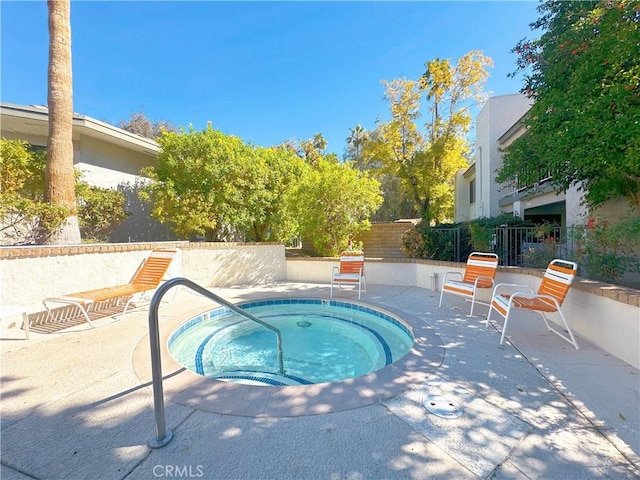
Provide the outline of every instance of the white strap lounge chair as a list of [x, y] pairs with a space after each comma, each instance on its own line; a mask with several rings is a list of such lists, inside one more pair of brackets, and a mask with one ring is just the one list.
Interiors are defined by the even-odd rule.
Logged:
[[[556, 334], [579, 350], [577, 342], [569, 325], [561, 309], [562, 304], [577, 273], [577, 263], [559, 259], [555, 259], [549, 265], [536, 294], [527, 286], [512, 284], [497, 284], [493, 292], [490, 309], [487, 317], [486, 326], [488, 326], [493, 309], [505, 318], [500, 342], [501, 346], [504, 341], [508, 322], [516, 308], [532, 310], [540, 313], [548, 330]], [[558, 312], [566, 329], [568, 336], [551, 325], [545, 313]], [[500, 293], [507, 288], [511, 290], [515, 289], [516, 293]]]
[[352, 285], [358, 287], [358, 299], [360, 299], [362, 290], [366, 291], [366, 283], [364, 265], [364, 253], [355, 251], [346, 251], [341, 254], [339, 267], [333, 267], [331, 278], [330, 298], [333, 296], [333, 287], [335, 283], [340, 288], [344, 285]]
[[125, 316], [131, 302], [135, 299], [137, 294], [144, 294], [156, 289], [163, 280], [176, 253], [177, 249], [156, 248], [151, 253], [142, 263], [129, 283], [65, 295], [46, 298], [43, 302], [50, 319], [51, 315], [50, 303], [64, 304], [78, 307], [91, 327], [97, 326], [91, 321], [89, 314], [91, 307], [110, 300], [119, 301], [126, 298], [127, 300], [121, 319]]
[[[444, 293], [462, 296], [467, 300], [472, 300], [470, 315], [471, 317], [473, 314], [475, 303], [482, 303], [477, 300], [478, 289], [482, 288], [489, 289], [493, 287], [499, 261], [498, 257], [495, 253], [472, 252], [469, 256], [463, 276], [460, 272], [446, 272], [443, 281], [439, 305], [441, 307]], [[457, 280], [449, 279], [449, 276], [457, 275], [461, 279]]]

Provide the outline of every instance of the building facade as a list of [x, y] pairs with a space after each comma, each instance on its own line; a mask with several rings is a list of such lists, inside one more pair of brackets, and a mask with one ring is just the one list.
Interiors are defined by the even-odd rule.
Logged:
[[533, 102], [525, 95], [517, 93], [489, 98], [476, 118], [475, 162], [467, 169], [459, 171], [456, 177], [455, 198], [455, 220], [459, 222], [484, 217], [494, 217], [504, 213], [511, 213], [536, 223], [545, 222], [564, 227], [571, 226], [584, 220], [586, 211], [582, 204], [582, 196], [576, 187], [560, 193], [548, 184], [549, 177], [540, 179], [537, 184], [519, 188], [514, 182], [498, 184], [495, 179], [497, 170], [502, 166], [502, 149], [507, 147], [527, 131], [523, 121]]

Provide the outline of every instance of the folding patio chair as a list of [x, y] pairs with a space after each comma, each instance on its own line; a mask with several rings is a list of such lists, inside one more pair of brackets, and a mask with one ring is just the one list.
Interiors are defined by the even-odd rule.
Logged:
[[122, 299], [128, 298], [121, 318], [125, 316], [131, 302], [142, 294], [146, 294], [160, 285], [177, 251], [176, 249], [156, 248], [150, 254], [142, 263], [129, 283], [54, 297], [49, 297], [42, 301], [48, 313], [48, 318], [51, 318], [51, 310], [48, 304], [53, 303], [65, 304], [77, 307], [84, 316], [91, 327], [95, 327], [89, 316], [91, 307], [114, 299], [118, 304]]
[[[493, 309], [505, 318], [500, 342], [502, 346], [505, 337], [508, 321], [514, 309], [519, 308], [536, 311], [540, 313], [548, 330], [556, 334], [571, 344], [577, 349], [579, 348], [572, 331], [561, 309], [562, 304], [577, 273], [577, 263], [559, 259], [554, 259], [548, 267], [536, 294], [530, 287], [514, 284], [497, 284], [494, 290], [489, 311], [486, 322], [487, 327]], [[546, 313], [552, 313], [558, 311], [569, 337], [551, 325], [546, 317]], [[499, 293], [499, 290], [507, 287], [513, 289], [526, 289], [529, 293], [518, 290], [514, 293]]]
[[366, 291], [366, 283], [364, 267], [364, 252], [352, 251], [346, 251], [341, 254], [339, 267], [332, 267], [330, 297], [333, 297], [333, 287], [336, 283], [340, 289], [342, 285], [349, 285], [358, 286], [358, 299], [360, 299], [362, 290]]
[[[467, 300], [472, 300], [470, 315], [471, 317], [473, 314], [475, 303], [484, 303], [476, 300], [478, 289], [482, 288], [489, 289], [493, 287], [493, 283], [497, 270], [499, 259], [497, 255], [493, 253], [473, 252], [469, 255], [464, 274], [463, 276], [460, 272], [446, 272], [443, 281], [439, 305], [441, 307], [444, 293], [462, 296]], [[456, 275], [460, 277], [460, 280], [448, 280], [449, 275]]]

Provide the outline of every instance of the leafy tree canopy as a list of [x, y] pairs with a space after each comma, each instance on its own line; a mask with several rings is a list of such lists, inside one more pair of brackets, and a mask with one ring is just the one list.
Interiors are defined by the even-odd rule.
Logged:
[[277, 147], [288, 151], [303, 159], [306, 163], [313, 166], [317, 165], [321, 158], [327, 158], [332, 157], [335, 162], [339, 160], [332, 154], [326, 155], [326, 150], [328, 143], [321, 133], [317, 133], [312, 138], [305, 140], [288, 140]]
[[[453, 183], [455, 171], [468, 165], [469, 144], [466, 138], [471, 126], [470, 106], [483, 100], [482, 87], [488, 76], [487, 68], [493, 65], [492, 60], [478, 51], [472, 51], [459, 59], [457, 64], [453, 65], [447, 60], [437, 59], [427, 62], [425, 73], [417, 80], [402, 78], [382, 82], [386, 90], [385, 97], [390, 104], [391, 120], [379, 123], [375, 131], [364, 140], [363, 154], [364, 160], [379, 176], [388, 175], [399, 178], [404, 195], [411, 201], [415, 213], [428, 222], [444, 220], [451, 217], [453, 210]], [[427, 121], [423, 124], [419, 123], [425, 109], [422, 104], [426, 104]]]
[[311, 239], [317, 251], [324, 255], [335, 255], [347, 247], [348, 240], [360, 232], [370, 227], [369, 218], [379, 207], [382, 202], [378, 181], [353, 167], [350, 162], [339, 163], [331, 156], [319, 158], [314, 167], [307, 169], [299, 184], [295, 196], [298, 217], [302, 236]]
[[296, 224], [289, 212], [290, 192], [301, 168], [305, 164], [286, 149], [257, 147], [244, 143], [240, 138], [222, 133], [209, 125], [203, 131], [165, 132], [159, 139], [161, 149], [155, 166], [145, 169], [142, 173], [153, 180], [141, 189], [141, 198], [152, 205], [151, 215], [161, 222], [168, 222], [179, 236], [203, 235], [210, 241], [224, 240], [239, 232], [256, 241], [272, 240], [279, 241], [290, 238], [295, 234]]
[[541, 17], [530, 26], [543, 32], [539, 39], [520, 41], [513, 50], [518, 55], [517, 70], [526, 72], [523, 92], [536, 100], [526, 120], [528, 131], [506, 149], [503, 166], [497, 174], [497, 181], [515, 180], [522, 186], [531, 185], [550, 174], [553, 185], [564, 192], [573, 185], [585, 191], [585, 203], [595, 208], [611, 198], [626, 197], [632, 206], [640, 207], [640, 3], [628, 0], [604, 0], [600, 1], [546, 1], [537, 8]]
[[145, 169], [142, 173], [152, 180], [141, 189], [141, 198], [151, 204], [153, 217], [162, 222], [169, 222], [179, 236], [204, 235], [210, 242], [228, 239], [233, 234], [242, 234], [247, 240], [262, 241], [286, 241], [301, 233], [312, 239], [322, 253], [335, 253], [339, 247], [345, 248], [349, 238], [368, 226], [368, 218], [378, 207], [381, 201], [378, 182], [352, 167], [351, 163], [340, 163], [334, 155], [321, 155], [322, 137], [318, 135], [304, 144], [309, 148], [297, 148], [301, 145], [286, 144], [275, 147], [263, 148], [244, 143], [241, 139], [215, 130], [209, 125], [204, 131], [166, 132], [158, 139], [161, 147], [156, 166]]

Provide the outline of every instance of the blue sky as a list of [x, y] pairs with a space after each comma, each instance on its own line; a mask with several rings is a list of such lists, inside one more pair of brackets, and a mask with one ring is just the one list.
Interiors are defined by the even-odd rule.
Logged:
[[[290, 139], [307, 139], [320, 132], [328, 141], [328, 151], [342, 155], [349, 129], [359, 124], [371, 131], [377, 119], [388, 119], [388, 107], [380, 81], [401, 77], [417, 79], [425, 70], [424, 63], [437, 57], [456, 60], [471, 50], [480, 50], [495, 61], [485, 88], [495, 96], [518, 92], [522, 80], [506, 78], [515, 68], [516, 56], [510, 52], [519, 39], [537, 37], [528, 25], [538, 18], [535, 1], [345, 2], [175, 2], [73, 1], [71, 13], [74, 96], [74, 112], [114, 124], [141, 110], [151, 121], [167, 120], [175, 125], [203, 129], [210, 120], [213, 127], [257, 145], [268, 146]], [[0, 101], [21, 104], [47, 104], [48, 27], [46, 1], [0, 1], [1, 32]]]

